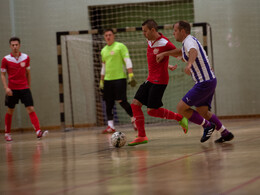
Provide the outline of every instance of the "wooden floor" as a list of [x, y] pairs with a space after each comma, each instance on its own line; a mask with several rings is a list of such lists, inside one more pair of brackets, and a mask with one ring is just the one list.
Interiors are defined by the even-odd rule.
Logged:
[[[131, 195], [152, 195], [185, 194], [194, 195], [199, 194], [203, 195], [220, 194], [239, 194], [249, 195], [260, 194], [260, 138], [260, 119], [244, 119], [222, 120], [223, 124], [234, 133], [235, 139], [228, 143], [215, 145], [214, 141], [221, 135], [216, 131], [207, 142], [201, 144], [199, 140], [202, 134], [201, 127], [191, 124], [189, 132], [185, 135], [177, 124], [167, 125], [146, 125], [146, 131], [150, 143], [132, 147], [128, 146], [119, 149], [111, 147], [109, 135], [100, 134], [101, 128], [73, 130], [69, 132], [51, 131], [45, 139], [37, 141], [35, 133], [13, 134], [13, 143], [6, 143], [3, 138], [0, 144], [0, 195], [17, 194], [21, 195], [48, 194], [52, 195], [65, 194], [78, 194]], [[116, 129], [125, 133], [129, 142], [134, 139], [135, 133], [129, 126], [121, 126]]]

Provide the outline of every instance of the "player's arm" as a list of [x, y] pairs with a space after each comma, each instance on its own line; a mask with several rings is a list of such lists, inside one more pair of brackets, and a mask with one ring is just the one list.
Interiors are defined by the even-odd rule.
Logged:
[[1, 78], [4, 89], [8, 88], [6, 80], [6, 72], [1, 71]]
[[192, 65], [195, 61], [197, 57], [198, 53], [196, 49], [195, 48], [191, 48], [188, 53], [189, 53], [189, 59], [186, 66], [184, 72], [185, 70], [185, 73], [189, 75], [191, 74], [190, 70], [192, 66]]
[[126, 65], [126, 68], [128, 72], [128, 84], [132, 85], [131, 86], [131, 87], [135, 87], [136, 85], [136, 80], [135, 80], [133, 71], [133, 67], [131, 59], [127, 57], [128, 58], [124, 58], [124, 61]]
[[6, 75], [7, 69], [6, 70], [7, 64], [7, 62], [5, 58], [3, 58], [1, 66], [1, 79], [3, 86], [5, 90], [5, 92], [8, 96], [12, 96], [12, 91], [8, 86], [6, 79]]
[[182, 50], [177, 48], [175, 49], [163, 52], [157, 55], [156, 54], [156, 59], [157, 63], [158, 63], [163, 60], [164, 57], [167, 56], [171, 56], [175, 57], [182, 56]]
[[104, 88], [104, 84], [105, 70], [105, 62], [102, 62], [101, 73], [100, 73], [101, 75], [99, 87], [102, 91]]
[[123, 57], [126, 67], [126, 68], [128, 72], [128, 84], [132, 85], [130, 86], [132, 87], [136, 86], [136, 81], [134, 77], [133, 69], [133, 65], [131, 60], [130, 57], [128, 49], [123, 43], [121, 46], [121, 48], [120, 52], [122, 59]]
[[1, 79], [3, 86], [5, 90], [5, 92], [8, 96], [12, 96], [12, 90], [9, 88], [8, 87], [6, 80], [6, 69], [4, 72], [3, 69], [1, 69]]
[[26, 70], [26, 75], [29, 88], [31, 87], [31, 78], [30, 67], [27, 67]]
[[168, 65], [168, 69], [172, 71], [175, 71], [173, 70], [177, 69], [177, 65]]

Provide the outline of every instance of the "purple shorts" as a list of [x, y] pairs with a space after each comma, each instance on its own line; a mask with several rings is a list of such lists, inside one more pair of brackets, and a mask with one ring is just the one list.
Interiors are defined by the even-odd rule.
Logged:
[[187, 105], [192, 106], [198, 107], [203, 106], [207, 106], [210, 108], [211, 108], [211, 104], [215, 90], [217, 84], [217, 80], [215, 79], [214, 79], [200, 83], [195, 84], [192, 89], [191, 88], [188, 92], [182, 99]]

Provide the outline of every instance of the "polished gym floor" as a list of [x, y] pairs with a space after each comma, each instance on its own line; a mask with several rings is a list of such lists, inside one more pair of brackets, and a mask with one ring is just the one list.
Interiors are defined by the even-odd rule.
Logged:
[[[191, 124], [188, 134], [184, 134], [177, 123], [167, 124], [147, 125], [146, 130], [149, 142], [145, 144], [131, 147], [126, 145], [121, 148], [114, 148], [110, 143], [110, 135], [99, 134], [103, 128], [92, 128], [72, 130], [67, 132], [59, 131], [50, 131], [47, 137], [38, 141], [34, 132], [12, 134], [13, 139], [12, 143], [6, 143], [1, 132], [0, 151], [0, 195], [34, 195], [42, 194], [51, 195], [68, 194], [135, 195], [166, 195], [170, 194], [183, 195], [203, 195], [224, 194], [255, 195], [260, 194], [260, 118], [252, 118], [248, 119], [236, 119], [222, 120], [223, 124], [232, 131], [235, 137], [231, 142], [216, 145], [213, 141], [221, 135], [216, 131], [209, 140], [203, 144], [199, 141], [202, 134], [201, 127]], [[117, 130], [125, 133], [129, 142], [133, 140], [136, 134], [132, 128], [127, 126], [117, 126]]]

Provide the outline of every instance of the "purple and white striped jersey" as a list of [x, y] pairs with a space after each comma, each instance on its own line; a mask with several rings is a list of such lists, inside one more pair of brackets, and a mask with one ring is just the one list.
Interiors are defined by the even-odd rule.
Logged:
[[189, 35], [183, 40], [182, 45], [182, 56], [185, 61], [188, 62], [189, 58], [189, 52], [191, 48], [193, 48], [197, 50], [198, 55], [195, 61], [192, 65], [191, 69], [191, 73], [192, 77], [195, 82], [196, 83], [200, 83], [206, 81], [211, 80], [215, 78], [215, 76], [210, 65], [207, 54], [206, 53], [200, 42], [194, 37], [190, 35]]

